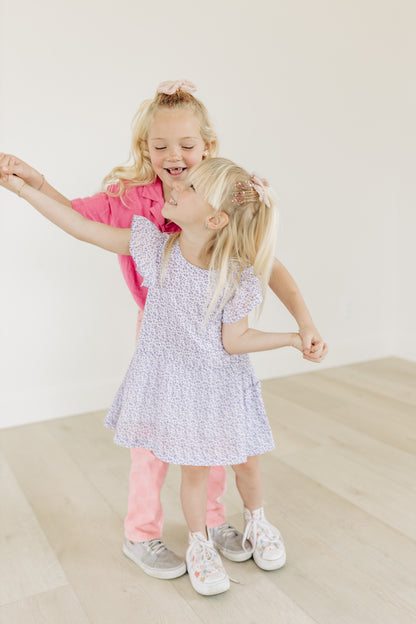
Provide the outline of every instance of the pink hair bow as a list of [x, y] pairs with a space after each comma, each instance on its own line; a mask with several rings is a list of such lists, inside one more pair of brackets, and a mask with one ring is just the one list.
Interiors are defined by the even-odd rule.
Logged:
[[266, 179], [260, 179], [256, 174], [252, 174], [251, 178], [251, 182], [253, 187], [256, 191], [261, 199], [265, 204], [270, 209], [270, 202], [266, 192], [265, 187], [269, 185]]
[[174, 81], [166, 81], [159, 84], [157, 91], [158, 93], [162, 93], [168, 95], [172, 95], [181, 90], [187, 93], [195, 93], [196, 89], [195, 85], [191, 82], [185, 79]]

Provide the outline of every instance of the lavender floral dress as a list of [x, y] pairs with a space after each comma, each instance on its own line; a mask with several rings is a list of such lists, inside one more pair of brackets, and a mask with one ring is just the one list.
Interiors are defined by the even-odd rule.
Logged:
[[256, 380], [248, 355], [230, 355], [223, 348], [221, 337], [221, 324], [235, 322], [245, 316], [262, 301], [259, 282], [250, 268], [243, 272], [238, 289], [223, 309], [218, 304], [206, 325], [204, 323], [211, 286], [209, 272], [188, 263], [182, 254], [177, 240], [172, 247], [164, 278], [160, 278], [163, 250], [170, 234], [160, 232], [147, 218], [137, 216], [133, 218], [130, 251], [139, 272], [144, 278], [143, 284], [149, 288], [137, 347], [123, 382], [105, 419], [105, 426], [116, 430], [114, 441], [124, 447], [143, 447], [153, 451], [158, 458], [169, 463], [188, 465], [230, 465], [246, 462], [248, 456], [261, 454], [274, 449], [273, 438], [262, 401], [260, 383]]

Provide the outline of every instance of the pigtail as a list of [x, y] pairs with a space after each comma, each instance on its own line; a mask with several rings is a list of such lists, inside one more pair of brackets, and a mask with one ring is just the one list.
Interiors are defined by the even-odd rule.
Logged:
[[220, 158], [212, 158], [193, 168], [189, 180], [195, 188], [216, 211], [225, 213], [228, 217], [228, 224], [216, 233], [206, 246], [204, 252], [210, 260], [210, 269], [215, 277], [214, 292], [207, 311], [206, 321], [219, 301], [221, 308], [225, 306], [236, 290], [243, 271], [249, 267], [253, 267], [253, 271], [260, 281], [264, 300], [271, 272], [276, 238], [277, 217], [275, 204], [270, 188], [257, 176], [248, 174], [245, 170], [228, 160]]

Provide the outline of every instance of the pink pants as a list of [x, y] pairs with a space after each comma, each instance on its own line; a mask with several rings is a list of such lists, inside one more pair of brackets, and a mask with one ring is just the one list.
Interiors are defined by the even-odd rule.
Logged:
[[[168, 470], [169, 464], [158, 459], [150, 450], [142, 448], [132, 448], [131, 453], [131, 463], [128, 511], [125, 521], [125, 536], [132, 541], [144, 541], [161, 537], [163, 525], [163, 511], [160, 498], [161, 490]], [[226, 472], [223, 466], [213, 466], [210, 471], [207, 486], [207, 510], [206, 523], [209, 528], [225, 523], [225, 506], [218, 500], [226, 491]], [[136, 339], [139, 333], [143, 312], [139, 310]]]

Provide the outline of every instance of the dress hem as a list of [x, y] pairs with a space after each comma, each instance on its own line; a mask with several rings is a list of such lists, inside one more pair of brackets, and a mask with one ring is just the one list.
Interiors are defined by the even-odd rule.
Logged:
[[[160, 460], [166, 463], [174, 465], [205, 466], [219, 466], [236, 465], [246, 463], [249, 457], [261, 455], [275, 450], [275, 446], [274, 441], [271, 445], [262, 447], [257, 449], [248, 449], [245, 455], [226, 459], [218, 457], [210, 460], [204, 460], [199, 457], [197, 461], [193, 462], [188, 459], [184, 461], [180, 461], [177, 457], [173, 459], [162, 453], [160, 453], [145, 442], [137, 441], [137, 443], [132, 443], [128, 445], [117, 440], [117, 432], [114, 438], [114, 443], [124, 448], [144, 448], [150, 451]], [[115, 429], [112, 425], [103, 424], [108, 429]]]

